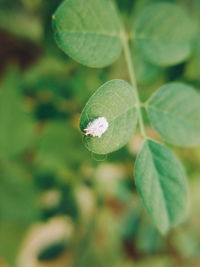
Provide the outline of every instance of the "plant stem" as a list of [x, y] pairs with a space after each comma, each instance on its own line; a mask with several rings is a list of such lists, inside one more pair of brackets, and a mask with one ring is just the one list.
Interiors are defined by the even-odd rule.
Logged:
[[136, 106], [138, 113], [139, 125], [142, 137], [146, 139], [147, 137], [145, 131], [144, 123], [141, 108], [141, 101], [140, 101], [138, 89], [136, 80], [135, 75], [134, 67], [131, 54], [129, 45], [127, 37], [125, 31], [122, 31], [121, 36], [125, 57], [126, 62], [128, 71], [129, 72], [130, 80], [132, 85], [135, 89], [136, 99], [137, 104]]

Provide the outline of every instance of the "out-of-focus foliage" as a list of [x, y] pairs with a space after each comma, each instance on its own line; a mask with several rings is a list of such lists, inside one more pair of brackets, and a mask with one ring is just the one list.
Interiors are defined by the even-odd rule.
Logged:
[[191, 50], [193, 46], [193, 40], [196, 34], [195, 28], [195, 24], [179, 6], [171, 4], [166, 2], [167, 3], [159, 3], [152, 5], [147, 6], [139, 17], [136, 21], [134, 28], [136, 43], [138, 47], [146, 58], [151, 62], [157, 65], [162, 66], [170, 66], [181, 62], [185, 59], [191, 54]]
[[[84, 147], [79, 127], [80, 112], [91, 94], [102, 84], [111, 79], [127, 79], [123, 56], [113, 65], [105, 69], [91, 69], [81, 66], [63, 54], [56, 46], [51, 28], [51, 16], [61, 1], [27, 0], [0, 0], [0, 151], [0, 266], [36, 267], [45, 266], [59, 267], [74, 266], [78, 267], [87, 266], [114, 266], [118, 267], [141, 266], [160, 267], [171, 266], [175, 267], [180, 265], [196, 267], [200, 266], [200, 232], [199, 227], [200, 193], [200, 148], [176, 151], [186, 166], [189, 178], [191, 205], [190, 213], [186, 222], [176, 229], [171, 231], [166, 237], [162, 237], [152, 225], [144, 211], [136, 192], [132, 174], [132, 167], [135, 156], [141, 146], [142, 141], [137, 134], [125, 148], [107, 156], [99, 156], [87, 151]], [[176, 80], [192, 84], [200, 92], [200, 40], [198, 37], [192, 55], [181, 64], [166, 68], [156, 66], [144, 59], [140, 50], [135, 59], [137, 66], [137, 79], [139, 83], [141, 98], [145, 100], [159, 87], [164, 83]], [[116, 0], [122, 15], [128, 26], [147, 5], [159, 1], [153, 0]], [[198, 0], [176, 0], [167, 2], [175, 2], [186, 10], [188, 14], [194, 18], [200, 29], [200, 5]], [[153, 138], [157, 134], [149, 129], [147, 120], [146, 129]], [[134, 51], [139, 49], [134, 47]]]

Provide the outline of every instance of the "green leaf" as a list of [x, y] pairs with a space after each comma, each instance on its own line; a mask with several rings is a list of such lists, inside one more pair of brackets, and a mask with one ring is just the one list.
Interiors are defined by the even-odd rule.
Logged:
[[32, 223], [38, 221], [39, 217], [38, 195], [30, 178], [30, 174], [20, 165], [15, 164], [7, 162], [6, 164], [1, 164], [0, 170], [1, 174], [0, 181], [0, 234], [1, 238], [0, 247], [0, 252], [1, 256], [5, 258], [12, 265], [10, 266], [15, 266], [14, 262], [16, 256], [19, 251], [21, 243], [28, 228]]
[[164, 139], [173, 144], [181, 146], [194, 146], [200, 144], [200, 95], [191, 87], [185, 84], [181, 83], [169, 83], [160, 88], [149, 100], [147, 104], [147, 109], [148, 115], [152, 125]]
[[114, 151], [118, 149], [127, 144], [129, 140], [133, 134], [136, 126], [137, 120], [137, 113], [136, 104], [135, 89], [126, 82], [122, 80], [111, 80], [100, 87], [92, 96], [87, 103], [83, 111], [81, 116], [80, 127], [82, 131], [87, 127], [88, 123], [99, 117], [105, 117], [110, 125], [107, 130], [100, 138], [96, 137], [86, 136], [84, 138], [84, 142], [87, 148], [91, 151], [98, 154], [106, 154]]
[[144, 10], [136, 20], [135, 29], [135, 41], [137, 46], [148, 60], [152, 61], [151, 62], [161, 66], [168, 66], [176, 64], [183, 61], [190, 55], [194, 40], [194, 36], [196, 32], [196, 28], [194, 24], [187, 15], [180, 7], [170, 3], [157, 3], [151, 5]]
[[188, 201], [188, 188], [186, 175], [183, 167], [176, 155], [171, 152], [168, 148], [163, 145], [152, 140], [146, 140], [141, 150], [138, 155], [136, 160], [134, 173], [136, 186], [143, 201], [148, 213], [152, 218], [159, 231], [162, 233], [166, 233], [172, 226], [175, 226], [182, 222], [187, 213]]
[[63, 2], [58, 8], [53, 16], [53, 26], [55, 33], [55, 39], [59, 47], [67, 54], [77, 61], [90, 67], [101, 67], [106, 66], [114, 62], [119, 56], [121, 52], [122, 46], [120, 38], [120, 23], [115, 9], [111, 2], [106, 0], [69, 0]]
[[82, 141], [79, 133], [68, 124], [60, 122], [51, 122], [46, 126], [45, 130], [38, 141], [37, 148], [37, 153], [36, 160], [37, 166], [42, 166], [49, 169], [55, 170], [65, 168], [74, 168], [74, 166], [78, 166], [85, 158], [85, 151], [82, 145]]
[[1, 85], [0, 98], [0, 128], [1, 126], [0, 135], [0, 157], [5, 158], [11, 158], [17, 155], [25, 150], [31, 142], [33, 137], [33, 122], [31, 117], [23, 109], [23, 103], [20, 94], [20, 84], [19, 80], [20, 78], [18, 74], [14, 71], [9, 71], [5, 79]]
[[135, 70], [136, 78], [137, 82], [140, 84], [145, 85], [149, 85], [150, 84], [160, 77], [162, 73], [162, 69], [146, 60], [139, 50], [134, 48], [132, 57], [133, 57], [133, 62], [135, 62], [135, 64], [133, 65], [137, 66]]

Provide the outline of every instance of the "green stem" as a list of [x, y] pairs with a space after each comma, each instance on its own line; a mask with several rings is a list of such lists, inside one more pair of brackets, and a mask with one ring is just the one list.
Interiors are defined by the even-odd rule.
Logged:
[[121, 36], [125, 57], [130, 78], [131, 83], [135, 89], [137, 106], [138, 113], [139, 125], [142, 137], [146, 139], [147, 137], [145, 131], [144, 123], [141, 108], [141, 104], [138, 91], [137, 83], [136, 81], [134, 67], [131, 54], [129, 45], [126, 34], [123, 30]]

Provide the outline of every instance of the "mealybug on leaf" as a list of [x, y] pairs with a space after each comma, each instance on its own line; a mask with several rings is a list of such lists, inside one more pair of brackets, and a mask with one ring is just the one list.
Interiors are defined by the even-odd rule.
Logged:
[[106, 118], [104, 117], [100, 117], [88, 123], [87, 127], [84, 129], [85, 133], [85, 135], [89, 135], [93, 137], [101, 137], [103, 133], [105, 133], [108, 128], [109, 124]]

